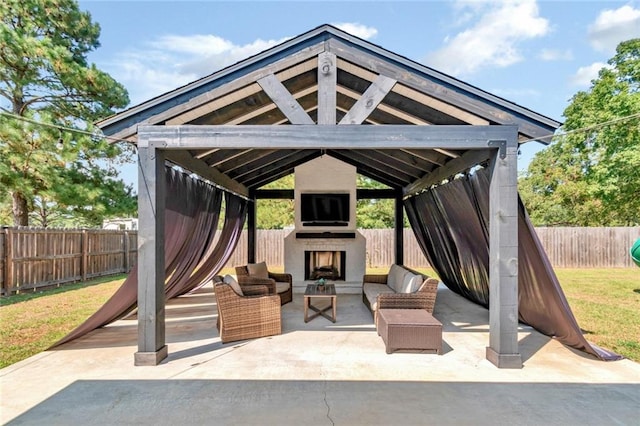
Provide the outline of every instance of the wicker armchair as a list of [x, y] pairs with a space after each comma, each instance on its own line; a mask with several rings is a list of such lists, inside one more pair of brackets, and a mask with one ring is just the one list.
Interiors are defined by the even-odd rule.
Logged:
[[[247, 296], [240, 296], [228, 284], [216, 283], [214, 287], [217, 302], [218, 316], [218, 322], [217, 326], [223, 343], [281, 334], [281, 310], [280, 299], [275, 295], [268, 295], [267, 288], [262, 288], [263, 295]], [[252, 290], [258, 290], [257, 286]]]
[[[278, 273], [268, 272], [268, 279], [253, 276], [249, 275], [247, 265], [235, 266], [237, 280], [245, 293], [248, 287], [258, 285], [267, 286], [269, 289], [269, 294], [277, 294], [280, 296], [281, 306], [292, 301], [293, 287], [292, 275], [287, 273]], [[277, 283], [288, 283], [288, 287], [286, 289], [281, 284], [279, 287]]]

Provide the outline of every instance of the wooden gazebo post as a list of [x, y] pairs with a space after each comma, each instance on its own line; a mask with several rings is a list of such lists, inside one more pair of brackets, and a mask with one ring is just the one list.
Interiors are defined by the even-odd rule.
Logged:
[[517, 134], [514, 130], [507, 140], [489, 141], [489, 145], [498, 147], [491, 160], [490, 204], [489, 208], [490, 220], [490, 267], [489, 271], [490, 313], [490, 345], [486, 349], [486, 358], [500, 368], [522, 368], [522, 360], [518, 348], [518, 206], [517, 179], [517, 153], [518, 149]]
[[151, 144], [144, 134], [140, 134], [138, 144], [139, 173], [138, 182], [138, 207], [139, 219], [138, 242], [138, 350], [134, 355], [135, 366], [158, 365], [168, 354], [165, 338], [165, 296], [164, 292], [165, 278], [164, 240], [165, 218], [165, 204], [166, 188], [164, 152]]

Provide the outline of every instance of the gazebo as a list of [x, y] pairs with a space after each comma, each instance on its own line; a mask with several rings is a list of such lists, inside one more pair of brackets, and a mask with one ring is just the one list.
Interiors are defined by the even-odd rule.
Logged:
[[[519, 144], [535, 139], [547, 143], [560, 123], [344, 32], [326, 24], [215, 73], [105, 119], [99, 125], [106, 135], [136, 143], [138, 150], [139, 173], [138, 340], [137, 365], [156, 365], [168, 354], [164, 338], [164, 314], [165, 254], [164, 249], [165, 161], [175, 164], [252, 203], [259, 198], [293, 196], [286, 191], [263, 191], [261, 187], [293, 172], [295, 167], [326, 154], [355, 167], [360, 174], [389, 186], [390, 190], [357, 194], [361, 197], [396, 199], [396, 262], [402, 264], [402, 201], [483, 164], [489, 172], [489, 239], [490, 339], [485, 356], [498, 367], [517, 368], [522, 366], [517, 337], [518, 317], [518, 220], [517, 159]], [[248, 208], [249, 262], [255, 259], [255, 208]]]

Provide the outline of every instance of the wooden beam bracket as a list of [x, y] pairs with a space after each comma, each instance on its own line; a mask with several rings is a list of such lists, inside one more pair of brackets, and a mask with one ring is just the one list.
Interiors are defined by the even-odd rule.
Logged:
[[505, 159], [507, 154], [506, 150], [507, 146], [507, 141], [505, 140], [492, 140], [488, 141], [488, 146], [491, 147], [497, 147], [499, 150], [499, 155], [500, 159]]

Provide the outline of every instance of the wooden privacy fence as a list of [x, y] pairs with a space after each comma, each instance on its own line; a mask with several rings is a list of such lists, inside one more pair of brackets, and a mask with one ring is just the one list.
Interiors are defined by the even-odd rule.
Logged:
[[[83, 280], [90, 278], [129, 271], [136, 261], [137, 231], [85, 230], [58, 230], [19, 228], [0, 229], [0, 287], [2, 295]], [[553, 267], [588, 268], [635, 267], [629, 255], [629, 249], [640, 236], [640, 227], [580, 228], [552, 227], [540, 227], [536, 229]], [[394, 231], [390, 229], [366, 229], [360, 231], [366, 239], [366, 256], [367, 266], [387, 267], [394, 262]], [[256, 260], [266, 260], [268, 265], [284, 266], [284, 240], [291, 230], [257, 230]], [[404, 264], [416, 268], [429, 266], [418, 245], [411, 229], [404, 229]], [[226, 265], [230, 267], [247, 263], [247, 234], [244, 230], [236, 250]]]
[[[630, 258], [629, 249], [640, 236], [640, 227], [537, 227], [536, 231], [544, 247], [553, 266], [571, 268], [584, 268], [636, 267]], [[366, 256], [367, 266], [387, 267], [394, 262], [394, 231], [390, 229], [359, 229], [366, 239]], [[260, 261], [265, 260], [268, 265], [280, 266], [284, 265], [284, 239], [291, 230], [259, 230], [257, 234], [256, 259]], [[404, 265], [416, 268], [430, 266], [419, 247], [411, 229], [404, 229]], [[247, 243], [246, 232], [243, 232], [238, 247], [226, 265], [233, 266], [247, 263]]]
[[581, 268], [636, 267], [630, 256], [630, 249], [633, 244], [640, 236], [640, 227], [535, 227], [536, 231], [553, 266], [565, 268]]
[[92, 278], [119, 273], [128, 272], [135, 263], [137, 256], [137, 231], [46, 229], [17, 228], [5, 228], [0, 230], [0, 287], [2, 295], [54, 286], [69, 282], [82, 281]]

